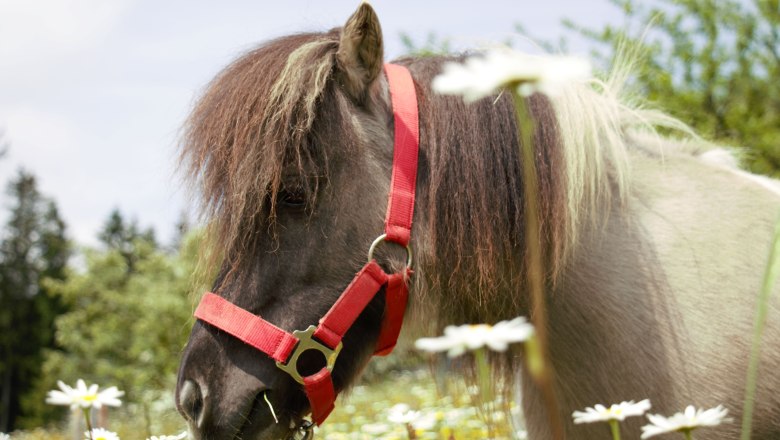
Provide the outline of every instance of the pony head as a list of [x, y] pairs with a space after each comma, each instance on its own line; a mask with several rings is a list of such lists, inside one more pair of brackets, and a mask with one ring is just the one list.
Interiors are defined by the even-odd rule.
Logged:
[[[364, 2], [342, 28], [319, 34], [301, 34], [273, 40], [231, 64], [212, 82], [196, 106], [187, 124], [181, 162], [198, 188], [210, 223], [212, 252], [219, 254], [220, 266], [213, 290], [221, 297], [289, 332], [313, 326], [330, 309], [356, 271], [365, 263], [368, 246], [383, 229], [393, 145], [393, 117], [386, 80], [382, 74], [383, 56], [381, 29], [373, 9]], [[283, 438], [293, 433], [310, 406], [298, 383], [276, 366], [274, 360], [217, 328], [199, 321], [194, 327], [182, 358], [177, 389], [177, 405], [198, 438]], [[367, 362], [378, 336], [384, 307], [384, 295], [376, 295], [343, 338], [343, 348], [332, 373], [336, 391], [346, 388]], [[298, 359], [297, 370], [304, 376], [318, 372], [325, 363], [318, 352], [307, 351]], [[404, 264], [404, 255], [386, 247], [379, 259], [388, 267]]]

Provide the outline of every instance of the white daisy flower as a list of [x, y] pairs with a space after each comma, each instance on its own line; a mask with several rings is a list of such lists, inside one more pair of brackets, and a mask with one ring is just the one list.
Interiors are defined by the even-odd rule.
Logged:
[[373, 435], [371, 436], [376, 436], [388, 433], [391, 430], [389, 425], [382, 423], [366, 423], [361, 426], [361, 431], [366, 434]]
[[496, 351], [505, 351], [510, 343], [523, 342], [533, 335], [533, 326], [527, 322], [524, 317], [519, 317], [509, 321], [502, 321], [492, 326], [485, 324], [454, 326], [447, 326], [444, 331], [444, 335], [436, 338], [420, 338], [415, 343], [415, 347], [420, 350], [432, 352], [440, 352], [447, 351], [448, 357], [456, 357], [468, 350], [476, 350], [483, 347]]
[[3, 433], [0, 432], [0, 440], [10, 440], [11, 438], [9, 434]]
[[721, 405], [707, 410], [697, 409], [694, 406], [688, 405], [684, 412], [679, 412], [668, 418], [660, 415], [647, 414], [649, 422], [651, 423], [642, 427], [642, 432], [641, 439], [646, 439], [661, 434], [673, 432], [689, 432], [699, 427], [716, 426], [725, 421], [730, 421], [726, 417], [729, 411]]
[[447, 410], [444, 414], [444, 419], [450, 424], [456, 424], [462, 420], [466, 419], [469, 415], [466, 409], [462, 408], [454, 408]]
[[593, 407], [587, 407], [584, 411], [574, 411], [572, 415], [575, 424], [599, 422], [608, 422], [612, 420], [623, 421], [627, 417], [643, 415], [651, 406], [649, 399], [645, 399], [636, 403], [633, 401], [625, 401], [618, 404], [613, 404], [608, 408], [598, 403]]
[[432, 412], [421, 415], [417, 418], [411, 423], [413, 428], [417, 430], [426, 431], [430, 431], [434, 429], [440, 420], [440, 414], [436, 412]]
[[146, 440], [181, 440], [187, 438], [188, 433], [185, 431], [177, 435], [173, 435], [153, 436], [150, 437]]
[[538, 92], [552, 96], [559, 93], [563, 86], [567, 83], [589, 78], [592, 73], [588, 62], [580, 58], [568, 56], [543, 56], [524, 54], [505, 48], [494, 48], [479, 56], [470, 57], [463, 63], [446, 63], [441, 74], [434, 78], [432, 85], [434, 91], [441, 94], [461, 95], [466, 102], [471, 102], [496, 93], [501, 87], [514, 87], [523, 97]]
[[97, 440], [120, 440], [119, 436], [115, 433], [102, 428], [95, 428], [90, 431], [84, 431], [85, 439], [90, 440], [88, 439]]
[[82, 379], [78, 379], [76, 388], [72, 388], [61, 381], [58, 381], [59, 390], [53, 390], [48, 392], [46, 400], [47, 404], [69, 406], [73, 409], [80, 408], [100, 408], [104, 405], [117, 407], [122, 405], [119, 397], [123, 396], [124, 392], [119, 390], [114, 386], [98, 392], [99, 387], [96, 383], [88, 387]]
[[412, 411], [408, 405], [401, 403], [393, 406], [389, 411], [388, 415], [388, 419], [390, 422], [405, 425], [413, 422], [419, 418], [421, 414], [419, 411]]

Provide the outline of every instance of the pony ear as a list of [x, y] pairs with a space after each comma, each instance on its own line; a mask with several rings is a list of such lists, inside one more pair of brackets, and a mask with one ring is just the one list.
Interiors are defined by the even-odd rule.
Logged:
[[337, 56], [339, 68], [342, 75], [342, 83], [349, 95], [359, 102], [364, 100], [369, 87], [380, 75], [383, 65], [383, 54], [382, 31], [375, 11], [365, 0], [348, 20], [342, 30]]

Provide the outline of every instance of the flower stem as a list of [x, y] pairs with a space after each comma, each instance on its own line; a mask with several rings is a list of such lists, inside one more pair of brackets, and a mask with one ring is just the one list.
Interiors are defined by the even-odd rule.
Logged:
[[491, 380], [491, 375], [489, 363], [487, 356], [487, 351], [484, 347], [476, 350], [474, 353], [480, 392], [480, 405], [485, 423], [491, 438], [493, 437], [493, 421], [494, 407], [493, 386]]
[[773, 287], [780, 273], [780, 219], [775, 225], [772, 243], [764, 274], [762, 289], [759, 295], [754, 325], [753, 338], [747, 374], [744, 406], [743, 410], [741, 440], [750, 440], [751, 428], [756, 386], [757, 386], [758, 367], [762, 334], [765, 327], [769, 301]]
[[90, 415], [91, 407], [87, 408], [82, 408], [85, 417], [87, 430], [89, 439], [93, 440], [93, 433], [92, 435], [93, 428], [92, 428]]
[[486, 352], [484, 348], [480, 348], [474, 352], [475, 360], [477, 367], [477, 371], [480, 388], [484, 403], [488, 403], [493, 401], [492, 390], [490, 379], [490, 372]]
[[407, 423], [406, 426], [408, 437], [409, 440], [416, 440], [417, 436], [414, 428], [411, 423]]
[[619, 424], [617, 420], [610, 420], [609, 423], [611, 430], [613, 440], [620, 440], [620, 431]]
[[524, 343], [525, 352], [524, 352], [526, 367], [532, 377], [541, 377], [544, 369], [544, 363], [538, 341], [536, 335], [531, 335]]
[[686, 440], [693, 440], [692, 429], [687, 430], [683, 431], [684, 437], [685, 435]]
[[535, 328], [536, 338], [543, 367], [535, 376], [531, 370], [531, 376], [541, 391], [553, 439], [563, 439], [563, 426], [560, 416], [553, 387], [554, 372], [549, 358], [547, 334], [547, 320], [543, 288], [543, 278], [544, 274], [541, 241], [538, 180], [536, 168], [534, 140], [534, 122], [524, 97], [516, 91], [517, 87], [511, 87], [517, 121], [518, 137], [520, 144], [525, 207], [524, 207], [527, 277], [531, 300], [531, 311], [530, 316]]

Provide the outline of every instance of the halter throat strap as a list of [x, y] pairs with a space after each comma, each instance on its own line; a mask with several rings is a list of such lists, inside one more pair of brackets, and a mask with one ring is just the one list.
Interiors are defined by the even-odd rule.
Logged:
[[[389, 87], [394, 118], [394, 148], [392, 173], [384, 233], [372, 245], [369, 252], [369, 261], [356, 275], [331, 308], [319, 321], [318, 325], [290, 333], [213, 293], [205, 293], [194, 314], [196, 318], [233, 336], [274, 359], [278, 367], [289, 374], [302, 385], [311, 407], [313, 421], [318, 425], [323, 423], [335, 406], [336, 393], [331, 373], [342, 346], [342, 339], [374, 296], [385, 287], [385, 308], [374, 355], [388, 355], [395, 347], [407, 304], [409, 279], [412, 273], [410, 241], [415, 198], [419, 143], [418, 106], [413, 80], [407, 68], [399, 65], [385, 64], [385, 72]], [[374, 247], [383, 241], [394, 242], [406, 248], [408, 253], [407, 268], [399, 273], [387, 274], [372, 257]], [[297, 359], [304, 351], [317, 350], [326, 357], [326, 366], [313, 375], [301, 376], [297, 370]]]

